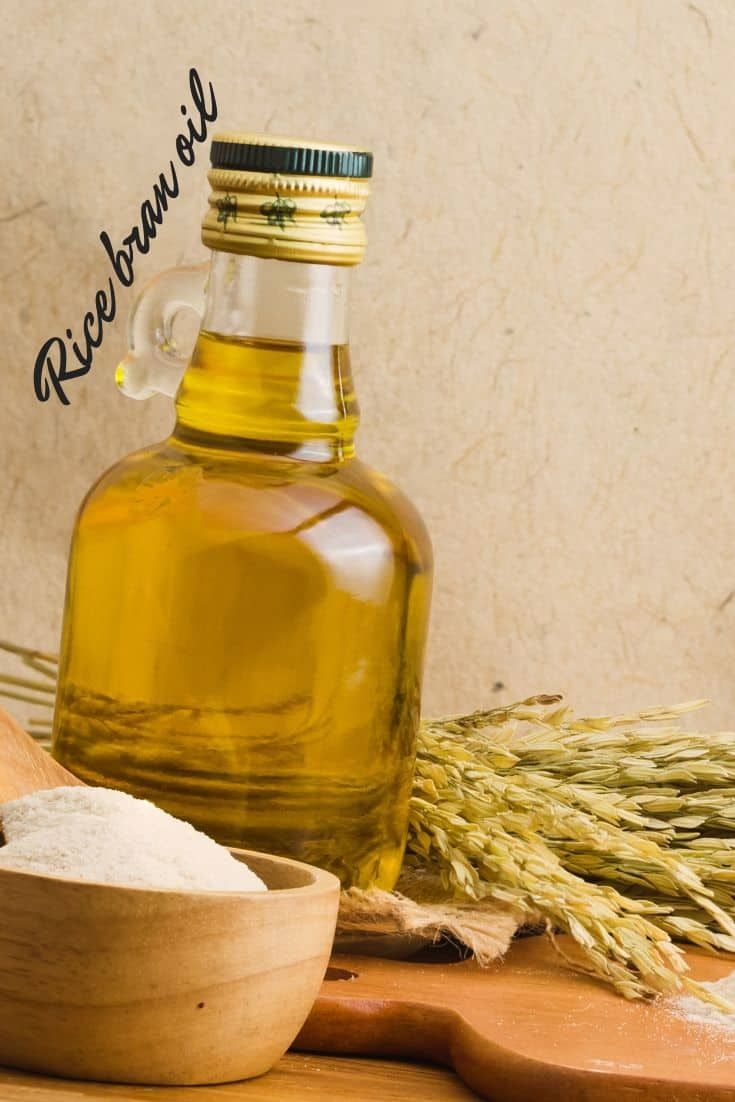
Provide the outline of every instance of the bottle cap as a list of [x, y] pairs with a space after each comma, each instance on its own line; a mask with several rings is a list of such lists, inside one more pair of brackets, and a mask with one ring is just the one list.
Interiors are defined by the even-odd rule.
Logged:
[[216, 133], [211, 148], [211, 167], [208, 177], [212, 189], [202, 227], [202, 242], [211, 249], [278, 259], [342, 265], [357, 265], [364, 256], [366, 237], [361, 217], [369, 194], [369, 179], [372, 173], [372, 153], [334, 144], [254, 134]]

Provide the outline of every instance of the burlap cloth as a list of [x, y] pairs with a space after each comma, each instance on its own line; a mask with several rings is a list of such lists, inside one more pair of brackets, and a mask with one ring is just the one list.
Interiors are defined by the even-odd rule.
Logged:
[[504, 955], [518, 929], [531, 925], [527, 915], [489, 900], [477, 901], [449, 898], [437, 878], [406, 871], [402, 875], [395, 892], [350, 889], [342, 893], [335, 946], [338, 952], [367, 952], [390, 957], [406, 957], [430, 945], [448, 941], [472, 953], [480, 965], [486, 965]]

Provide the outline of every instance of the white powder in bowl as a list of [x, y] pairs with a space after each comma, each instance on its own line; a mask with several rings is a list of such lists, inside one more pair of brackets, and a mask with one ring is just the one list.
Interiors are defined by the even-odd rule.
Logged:
[[243, 863], [235, 859], [228, 850], [191, 825], [164, 812], [150, 802], [111, 789], [87, 786], [71, 786], [39, 791], [0, 805], [0, 823], [6, 844], [0, 846], [0, 867], [99, 883], [176, 890], [207, 891], [265, 891], [267, 886]]

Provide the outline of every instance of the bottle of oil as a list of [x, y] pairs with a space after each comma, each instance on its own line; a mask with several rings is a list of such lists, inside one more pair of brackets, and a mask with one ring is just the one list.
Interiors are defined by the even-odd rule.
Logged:
[[[229, 844], [294, 856], [333, 870], [346, 885], [393, 887], [402, 862], [418, 719], [423, 655], [430, 595], [431, 551], [423, 523], [404, 495], [353, 455], [358, 412], [351, 376], [346, 323], [348, 276], [364, 252], [363, 212], [373, 158], [339, 147], [252, 135], [221, 134], [212, 143], [211, 197], [201, 236], [212, 252], [201, 331], [176, 395], [176, 424], [169, 439], [121, 460], [91, 488], [78, 514], [71, 550], [53, 747], [56, 758], [90, 784], [111, 785], [144, 796]], [[161, 362], [175, 362], [175, 344], [159, 336], [170, 331], [165, 278], [137, 306], [132, 333], [142, 317]], [[140, 348], [119, 369], [123, 389], [157, 389]]]

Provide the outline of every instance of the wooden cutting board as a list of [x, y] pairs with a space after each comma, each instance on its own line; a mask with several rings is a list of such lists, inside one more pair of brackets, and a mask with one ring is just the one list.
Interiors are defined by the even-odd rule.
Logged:
[[[735, 1098], [735, 1035], [678, 1018], [662, 1000], [652, 1004], [628, 1002], [599, 982], [569, 970], [545, 937], [532, 937], [516, 941], [503, 963], [481, 971], [473, 961], [444, 964], [387, 961], [369, 957], [336, 956], [313, 1011], [293, 1047], [319, 1053], [392, 1056], [450, 1065], [464, 1081], [482, 1097], [497, 1102], [711, 1102]], [[717, 980], [735, 969], [735, 959], [689, 953], [693, 977], [702, 980]]]

